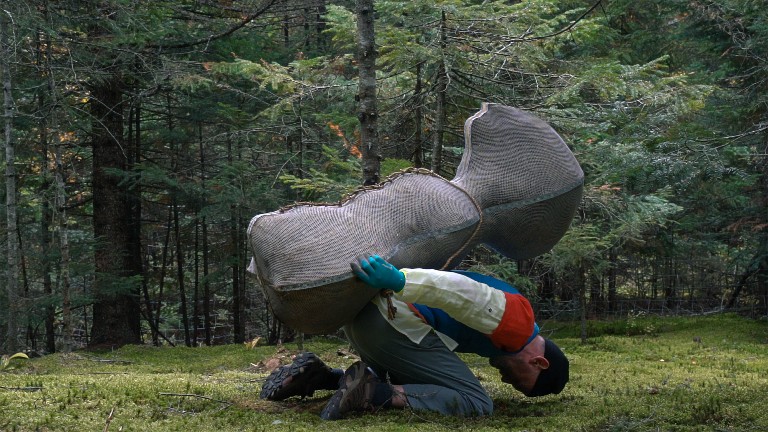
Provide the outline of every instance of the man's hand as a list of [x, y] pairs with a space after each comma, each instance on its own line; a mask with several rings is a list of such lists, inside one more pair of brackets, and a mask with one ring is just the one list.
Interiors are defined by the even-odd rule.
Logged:
[[366, 254], [365, 256], [359, 257], [357, 261], [350, 264], [354, 273], [364, 282], [374, 288], [380, 290], [391, 290], [399, 293], [403, 288], [405, 284], [405, 274], [376, 254], [372, 256]]

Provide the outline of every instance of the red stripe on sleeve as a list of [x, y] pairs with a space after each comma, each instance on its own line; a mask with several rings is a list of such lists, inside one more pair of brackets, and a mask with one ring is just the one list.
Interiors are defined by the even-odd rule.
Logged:
[[429, 324], [428, 323], [428, 322], [418, 309], [411, 303], [409, 303], [407, 304], [410, 310], [425, 323]]

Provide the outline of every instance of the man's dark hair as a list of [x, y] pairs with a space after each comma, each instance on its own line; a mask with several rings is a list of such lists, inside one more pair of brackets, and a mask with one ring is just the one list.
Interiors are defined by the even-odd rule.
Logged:
[[545, 349], [544, 356], [549, 362], [549, 368], [542, 370], [539, 375], [532, 389], [525, 396], [533, 397], [542, 396], [550, 394], [558, 394], [562, 391], [569, 379], [569, 362], [567, 358], [560, 348], [553, 342], [549, 339], [545, 339]]

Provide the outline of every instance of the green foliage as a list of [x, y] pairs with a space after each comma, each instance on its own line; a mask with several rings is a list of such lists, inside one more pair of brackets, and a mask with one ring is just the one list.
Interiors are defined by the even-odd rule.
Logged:
[[303, 201], [336, 202], [359, 185], [358, 177], [360, 170], [360, 164], [357, 158], [342, 159], [337, 151], [328, 146], [323, 146], [323, 154], [326, 160], [320, 162], [321, 169], [310, 168], [306, 178], [300, 178], [291, 174], [283, 174], [279, 177], [282, 182], [298, 193]]
[[508, 259], [496, 253], [493, 253], [493, 258], [481, 263], [471, 266], [468, 270], [484, 274], [491, 275], [507, 282], [517, 289], [532, 302], [538, 301], [537, 288], [534, 280], [527, 276], [520, 273], [517, 262]]
[[382, 160], [380, 169], [382, 178], [386, 177], [392, 174], [405, 169], [412, 167], [412, 165], [410, 161], [402, 159], [390, 158]]
[[[462, 153], [461, 125], [482, 102], [500, 102], [531, 110], [550, 121], [575, 153], [586, 174], [584, 199], [573, 226], [552, 252], [535, 261], [535, 271], [521, 277], [515, 263], [487, 256], [473, 265], [511, 280], [535, 298], [545, 274], [566, 299], [589, 276], [603, 282], [614, 274], [618, 292], [648, 295], [649, 275], [632, 281], [630, 274], [662, 274], [661, 262], [677, 268], [674, 285], [695, 298], [722, 298], [747, 269], [762, 268], [752, 258], [766, 256], [765, 147], [768, 10], [756, 0], [704, 1], [620, 0], [596, 4], [592, 1], [381, 0], [376, 2], [379, 127], [382, 149], [382, 177], [411, 165], [410, 158], [418, 154], [429, 167], [439, 93], [447, 97], [443, 174], [452, 172]], [[51, 184], [54, 146], [62, 142], [65, 199], [70, 242], [73, 303], [86, 318], [93, 298], [93, 248], [98, 239], [92, 238], [92, 149], [90, 139], [103, 124], [91, 114], [96, 86], [116, 80], [124, 122], [108, 132], [119, 141], [128, 169], [111, 171], [142, 211], [138, 241], [147, 265], [141, 278], [115, 279], [114, 293], [146, 286], [151, 305], [160, 302], [165, 331], [179, 321], [177, 284], [165, 238], [180, 241], [186, 283], [202, 280], [202, 244], [202, 222], [210, 232], [208, 275], [218, 311], [231, 307], [235, 267], [243, 262], [244, 236], [231, 236], [251, 216], [296, 201], [335, 201], [360, 184], [360, 163], [353, 156], [358, 137], [354, 1], [334, 2], [324, 9], [298, 8], [287, 15], [273, 10], [257, 15], [264, 2], [143, 2], [111, 0], [95, 2], [49, 2], [34, 8], [25, 2], [9, 2], [6, 14], [12, 18], [10, 72], [15, 110], [14, 121], [19, 177], [19, 225], [30, 304], [26, 323], [42, 337], [43, 321], [62, 308], [58, 215], [50, 212], [56, 188]], [[644, 426], [638, 419], [619, 413], [603, 429]], [[180, 211], [178, 239], [167, 237], [170, 207]], [[745, 301], [751, 305], [760, 296], [755, 277], [747, 279]], [[716, 400], [700, 404], [707, 417], [719, 419]], [[447, 88], [442, 89], [441, 72], [448, 72]], [[0, 296], [0, 312], [7, 309], [5, 297]]]
[[660, 331], [669, 330], [670, 324], [665, 324], [665, 320], [650, 316], [643, 311], [630, 311], [625, 318], [602, 321], [589, 321], [587, 324], [587, 332], [590, 338], [598, 337], [604, 335], [631, 336], [658, 336]]
[[342, 6], [332, 4], [327, 7], [325, 18], [329, 27], [324, 31], [331, 36], [331, 40], [336, 48], [342, 52], [353, 53], [355, 49], [356, 19], [354, 13], [348, 9]]
[[296, 83], [287, 68], [276, 63], [256, 62], [243, 59], [237, 59], [232, 62], [218, 63], [210, 67], [215, 78], [216, 74], [230, 76], [235, 76], [258, 82], [260, 90], [269, 90], [278, 94], [289, 94], [293, 93], [297, 90]]
[[575, 225], [569, 229], [559, 243], [554, 247], [552, 251], [545, 256], [546, 264], [555, 271], [564, 271], [583, 264], [584, 263], [595, 262], [601, 258], [611, 245], [610, 240], [601, 235], [601, 228], [595, 224], [586, 223]]

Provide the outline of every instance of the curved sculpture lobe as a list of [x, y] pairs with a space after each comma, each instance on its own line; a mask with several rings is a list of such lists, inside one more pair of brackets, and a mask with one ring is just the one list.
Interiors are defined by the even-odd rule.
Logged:
[[532, 258], [550, 249], [565, 233], [581, 200], [583, 173], [575, 158], [558, 134], [546, 123], [529, 113], [503, 105], [483, 104], [482, 109], [465, 122], [465, 152], [454, 179], [450, 181], [419, 171], [403, 172], [389, 178], [378, 188], [361, 190], [336, 205], [298, 205], [286, 210], [258, 215], [252, 219], [248, 232], [253, 258], [251, 269], [256, 274], [276, 316], [292, 328], [308, 333], [332, 333], [353, 317], [376, 293], [356, 280], [349, 269], [349, 263], [362, 253], [377, 253], [399, 267], [452, 268], [472, 246], [482, 243], [513, 259]]

